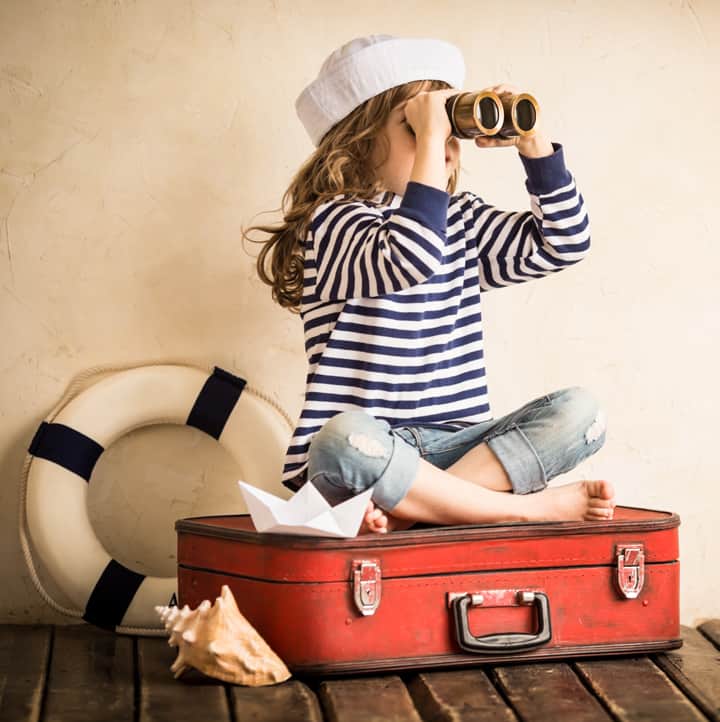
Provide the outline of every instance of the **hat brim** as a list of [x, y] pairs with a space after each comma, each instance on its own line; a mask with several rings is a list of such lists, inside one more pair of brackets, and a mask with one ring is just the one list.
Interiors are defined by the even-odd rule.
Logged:
[[332, 68], [324, 69], [315, 80], [306, 87], [298, 97], [295, 104], [297, 113], [313, 143], [317, 146], [328, 130], [367, 100], [396, 86], [419, 80], [438, 80], [446, 82], [452, 87], [461, 88], [465, 78], [465, 67], [462, 54], [456, 46], [442, 40], [418, 38], [393, 38], [362, 48], [353, 54], [339, 59]]

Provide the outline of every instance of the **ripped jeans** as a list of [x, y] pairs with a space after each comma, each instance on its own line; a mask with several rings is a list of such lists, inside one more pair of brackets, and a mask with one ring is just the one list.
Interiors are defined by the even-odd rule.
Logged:
[[601, 448], [605, 440], [605, 416], [592, 395], [582, 387], [570, 387], [538, 398], [502, 418], [484, 422], [420, 423], [392, 427], [385, 421], [377, 419], [361, 410], [344, 411], [331, 418], [313, 437], [309, 451], [307, 477], [331, 504], [337, 504], [371, 487], [375, 504], [389, 513], [407, 493], [417, 473], [420, 457], [445, 470], [478, 444], [486, 443], [498, 458], [510, 479], [514, 493], [525, 494], [542, 490], [552, 478], [570, 470]]

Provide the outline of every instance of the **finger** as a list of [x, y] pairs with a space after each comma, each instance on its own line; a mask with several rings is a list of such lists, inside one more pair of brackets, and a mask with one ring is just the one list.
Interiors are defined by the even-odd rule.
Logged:
[[486, 148], [493, 147], [504, 147], [517, 145], [517, 138], [499, 138], [492, 136], [479, 136], [475, 138], [475, 142], [478, 147]]
[[508, 137], [497, 134], [495, 135], [479, 135], [475, 137], [476, 143], [484, 145], [502, 145], [515, 144], [519, 136], [512, 136]]
[[508, 93], [514, 94], [518, 94], [522, 91], [516, 86], [508, 83], [504, 83], [493, 86], [492, 90], [497, 94]]
[[426, 90], [420, 91], [410, 98], [405, 102], [409, 102], [416, 98], [423, 96], [430, 96], [447, 97], [459, 94], [464, 91], [453, 88], [448, 89]]
[[448, 97], [459, 94], [464, 91], [454, 88], [449, 89], [440, 89], [432, 91], [426, 91], [430, 93], [436, 94], [440, 97]]
[[[483, 93], [487, 93], [489, 92], [498, 94], [503, 92], [503, 88], [509, 87], [501, 84], [495, 84], [497, 85], [488, 86], [483, 88], [478, 92]], [[479, 91], [471, 91], [474, 93]]]

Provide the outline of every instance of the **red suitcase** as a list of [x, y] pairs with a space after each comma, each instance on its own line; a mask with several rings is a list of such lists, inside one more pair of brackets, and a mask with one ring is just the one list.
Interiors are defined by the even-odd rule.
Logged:
[[680, 647], [679, 608], [678, 515], [666, 512], [618, 506], [612, 522], [520, 523], [427, 528], [340, 539], [256, 533], [248, 515], [201, 517], [177, 521], [179, 603], [195, 607], [204, 599], [215, 600], [224, 584], [230, 585], [241, 611], [294, 673], [326, 674], [578, 656], [654, 652]]

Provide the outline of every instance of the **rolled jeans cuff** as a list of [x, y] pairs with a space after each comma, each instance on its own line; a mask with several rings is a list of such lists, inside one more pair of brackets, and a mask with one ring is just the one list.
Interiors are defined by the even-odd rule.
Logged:
[[545, 471], [537, 453], [527, 437], [520, 428], [516, 427], [508, 430], [501, 434], [490, 439], [486, 442], [495, 454], [506, 471], [513, 487], [513, 492], [517, 494], [524, 494], [536, 492], [546, 488], [547, 480]]
[[390, 460], [388, 464], [373, 486], [372, 501], [385, 511], [390, 512], [405, 497], [416, 476], [420, 458], [419, 450], [398, 437], [391, 435], [394, 445]]

